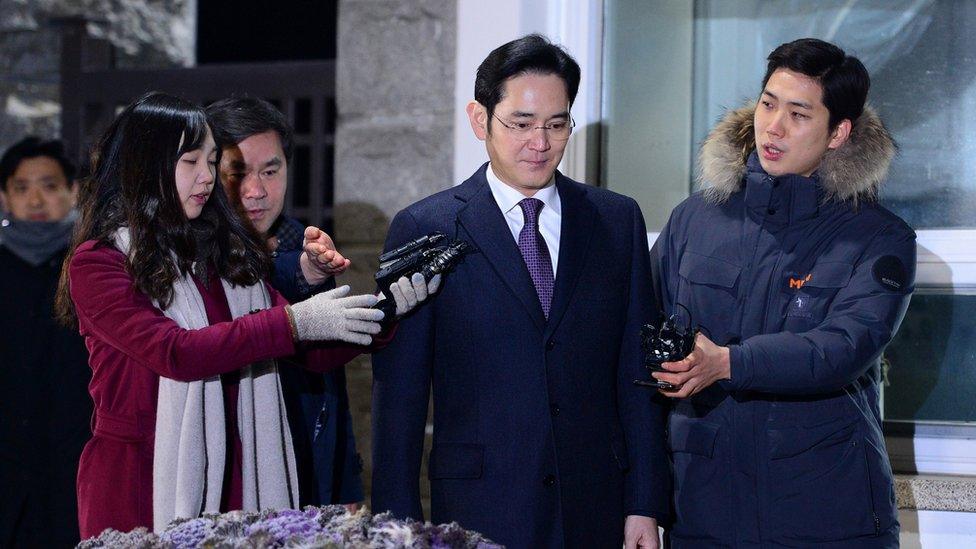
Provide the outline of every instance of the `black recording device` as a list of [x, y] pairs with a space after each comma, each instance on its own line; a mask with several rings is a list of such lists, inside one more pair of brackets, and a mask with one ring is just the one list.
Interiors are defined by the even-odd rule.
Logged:
[[[689, 355], [694, 348], [696, 337], [699, 332], [698, 328], [692, 328], [689, 321], [689, 326], [683, 326], [678, 323], [677, 315], [673, 315], [661, 322], [659, 327], [652, 324], [646, 324], [642, 326], [640, 335], [644, 366], [651, 372], [667, 372], [661, 365], [665, 362], [675, 362], [683, 359]], [[650, 387], [666, 390], [675, 390], [679, 388], [665, 381], [656, 380], [652, 376], [650, 380], [634, 380], [635, 385]], [[679, 304], [683, 308], [687, 313], [687, 308]]]
[[420, 237], [379, 256], [380, 267], [374, 277], [385, 298], [374, 307], [386, 313], [382, 323], [388, 324], [395, 319], [396, 304], [390, 286], [403, 276], [409, 279], [415, 272], [423, 274], [425, 281], [430, 281], [433, 276], [447, 272], [460, 262], [465, 253], [470, 252], [470, 246], [462, 240], [456, 240], [447, 246], [438, 246], [448, 238], [443, 233], [435, 232]]

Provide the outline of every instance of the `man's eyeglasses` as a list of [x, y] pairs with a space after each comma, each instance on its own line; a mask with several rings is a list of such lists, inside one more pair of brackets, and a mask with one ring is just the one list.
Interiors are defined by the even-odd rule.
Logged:
[[550, 140], [563, 141], [568, 140], [575, 125], [574, 120], [570, 117], [564, 120], [558, 120], [552, 121], [542, 126], [535, 126], [530, 123], [522, 122], [506, 122], [493, 113], [492, 116], [506, 128], [510, 131], [513, 136], [517, 139], [525, 141], [531, 139], [534, 130], [539, 129], [544, 130]]

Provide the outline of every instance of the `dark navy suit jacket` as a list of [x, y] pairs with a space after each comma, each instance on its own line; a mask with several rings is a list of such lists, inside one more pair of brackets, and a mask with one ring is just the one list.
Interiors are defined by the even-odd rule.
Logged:
[[[294, 444], [299, 477], [300, 505], [320, 505], [358, 502], [364, 499], [361, 476], [362, 464], [356, 449], [346, 386], [345, 369], [323, 374], [309, 371], [296, 364], [289, 364], [290, 359], [281, 359], [280, 374], [288, 418]], [[275, 232], [279, 239], [279, 245], [274, 255], [274, 268], [271, 284], [291, 303], [303, 300], [316, 293], [334, 288], [336, 279], [330, 278], [322, 285], [310, 288], [298, 283], [303, 227], [299, 221], [282, 216]]]
[[663, 444], [663, 409], [652, 392], [634, 386], [632, 380], [647, 377], [641, 366], [638, 328], [654, 314], [646, 230], [639, 208], [634, 200], [555, 175], [562, 208], [560, 251], [550, 318], [546, 319], [518, 247], [490, 191], [483, 166], [463, 184], [427, 198], [401, 211], [394, 219], [386, 242], [387, 250], [434, 230], [465, 240], [477, 249], [447, 276], [437, 297], [400, 322], [397, 336], [387, 348], [374, 355], [372, 504], [374, 512], [389, 510], [399, 516], [422, 517], [419, 480], [429, 395], [433, 391], [433, 442], [428, 471], [431, 487], [431, 520], [436, 523], [455, 521], [509, 547], [620, 547], [626, 514], [666, 517], [669, 497], [669, 472]]

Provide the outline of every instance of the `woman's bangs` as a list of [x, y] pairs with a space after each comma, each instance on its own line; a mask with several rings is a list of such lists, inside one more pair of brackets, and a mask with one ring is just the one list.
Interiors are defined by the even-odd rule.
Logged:
[[201, 111], [194, 110], [187, 113], [186, 126], [184, 132], [184, 137], [182, 145], [177, 153], [180, 155], [201, 148], [205, 141], [209, 130], [204, 113]]

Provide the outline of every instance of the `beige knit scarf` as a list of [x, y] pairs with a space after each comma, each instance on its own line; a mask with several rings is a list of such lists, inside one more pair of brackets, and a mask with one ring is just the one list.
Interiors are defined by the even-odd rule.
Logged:
[[[182, 382], [160, 376], [159, 381], [153, 464], [153, 529], [160, 533], [174, 518], [193, 518], [205, 513], [219, 513], [224, 474], [226, 443], [223, 392], [219, 375], [192, 382]], [[243, 511], [298, 507], [298, 486], [295, 457], [276, 364], [270, 360], [251, 364], [241, 369], [237, 412], [243, 455]], [[161, 312], [184, 329], [193, 330], [205, 328], [209, 325], [202, 297], [190, 276], [183, 276], [174, 283], [173, 302]], [[233, 319], [257, 310], [271, 307], [270, 297], [263, 283], [245, 287], [235, 286], [221, 279]], [[130, 241], [128, 229], [123, 227], [115, 232], [114, 241], [117, 248], [128, 256]]]

